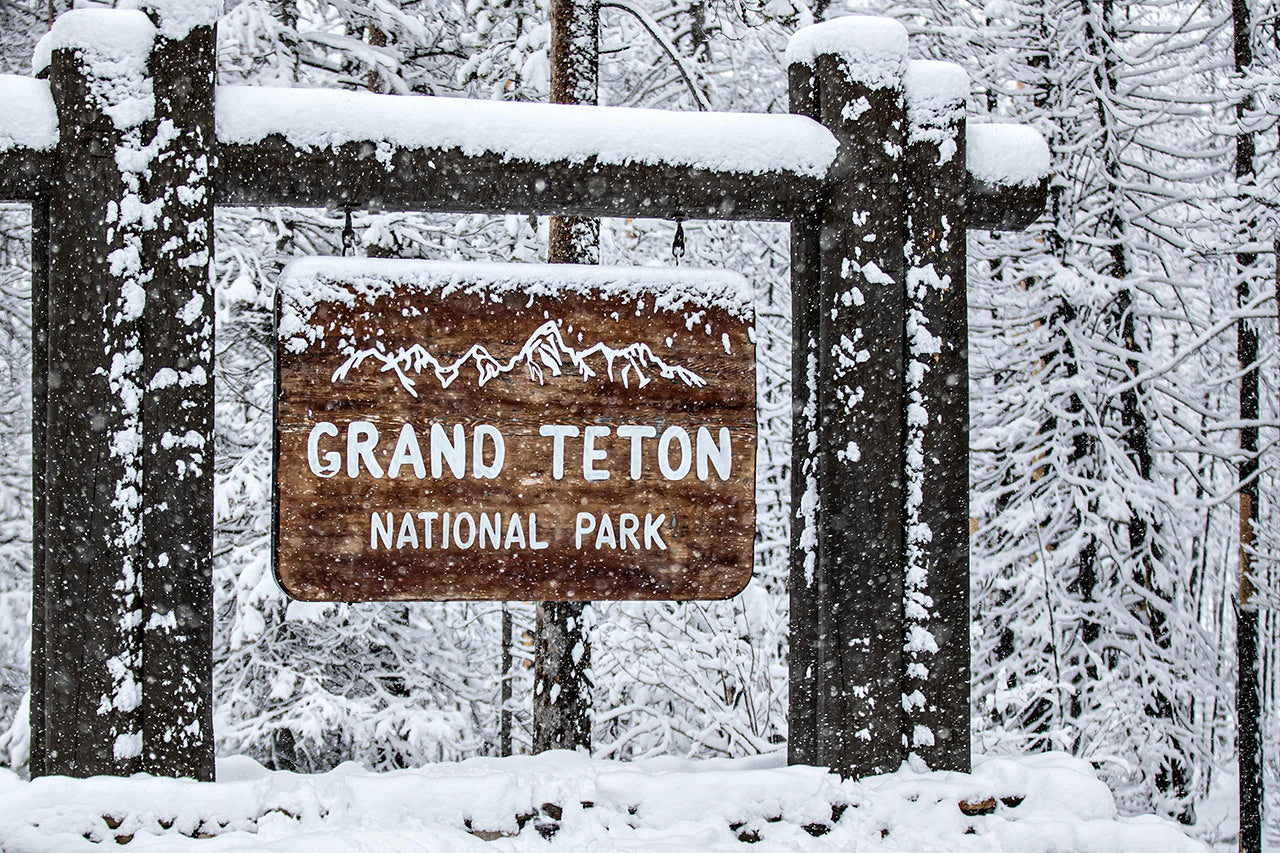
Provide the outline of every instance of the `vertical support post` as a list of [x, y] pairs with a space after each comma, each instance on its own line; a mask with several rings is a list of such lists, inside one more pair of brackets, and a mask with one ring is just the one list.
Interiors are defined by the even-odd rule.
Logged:
[[[819, 243], [822, 210], [817, 208], [807, 217], [791, 221], [792, 399], [791, 567], [789, 589], [790, 598], [788, 760], [795, 764], [820, 764], [817, 730], [817, 668], [819, 664], [818, 606], [830, 596], [823, 562], [818, 558], [817, 513], [819, 488], [817, 412], [818, 407]], [[802, 62], [789, 65], [790, 112], [820, 119], [815, 68]]]
[[[585, 622], [587, 603], [575, 601], [539, 602], [536, 612], [535, 665], [533, 707], [535, 752], [556, 749], [591, 748], [590, 634]], [[599, 0], [551, 0], [551, 99], [554, 103], [593, 104], [598, 100], [599, 29]], [[548, 263], [599, 263], [599, 220], [579, 217], [551, 217]]]
[[122, 170], [141, 149], [151, 93], [145, 67], [155, 29], [141, 12], [93, 9], [65, 12], [45, 38], [51, 50], [49, 80], [60, 124], [53, 187], [48, 206], [47, 393], [43, 477], [42, 586], [34, 592], [45, 666], [40, 682], [33, 682], [33, 707], [40, 710], [33, 767], [45, 773], [84, 776], [99, 774], [126, 775], [141, 770], [140, 639], [142, 612], [139, 548], [141, 540], [141, 450], [140, 323], [145, 292], [139, 279], [143, 208], [136, 175]]
[[907, 347], [906, 398], [907, 425], [904, 722], [903, 737], [908, 749], [936, 770], [970, 771], [970, 694], [968, 475], [968, 382], [965, 194], [967, 183], [964, 131], [969, 80], [962, 67], [946, 62], [910, 61], [905, 80], [908, 126], [905, 176], [906, 218]]
[[169, 11], [158, 2], [152, 5], [160, 29], [141, 11], [90, 9], [67, 12], [54, 25], [45, 43], [60, 134], [48, 211], [47, 286], [36, 328], [47, 333], [47, 367], [35, 384], [46, 414], [36, 469], [37, 577], [34, 642], [44, 670], [33, 669], [33, 772], [79, 776], [139, 772], [213, 779], [211, 651], [212, 457], [212, 296], [209, 276], [212, 218], [214, 7], [180, 2]]
[[[904, 524], [903, 502], [904, 236], [902, 161], [905, 139], [903, 85], [908, 37], [902, 25], [886, 19], [849, 16], [804, 28], [793, 37], [787, 51], [788, 66], [804, 65], [814, 70], [819, 118], [841, 143], [818, 235], [816, 362], [816, 424], [809, 425], [815, 438], [817, 504], [800, 510], [813, 515], [817, 543], [793, 556], [793, 586], [810, 581], [813, 625], [794, 636], [814, 638], [809, 667], [792, 675], [810, 682], [791, 694], [813, 697], [812, 730], [800, 738], [812, 744], [806, 759], [848, 775], [860, 776], [896, 770], [902, 759]], [[814, 572], [806, 578], [804, 557], [815, 553]], [[809, 442], [809, 435], [793, 435], [793, 441]]]
[[45, 424], [47, 401], [48, 343], [49, 215], [48, 199], [40, 197], [31, 206], [31, 282], [32, 390], [31, 440], [32, 452], [32, 608], [29, 718], [31, 739], [29, 767], [32, 778], [46, 774], [45, 763], [44, 691], [36, 686], [44, 685], [46, 676], [45, 615], [46, 598], [40, 594], [44, 588], [45, 472], [46, 447]]
[[164, 2], [151, 2], [149, 10], [158, 30], [150, 65], [156, 104], [154, 150], [143, 192], [155, 209], [153, 226], [142, 233], [143, 268], [148, 272], [143, 334], [142, 473], [144, 539], [141, 558], [143, 576], [142, 675], [143, 768], [152, 774], [214, 779], [212, 680], [213, 421], [214, 417], [213, 356], [214, 299], [210, 271], [213, 243], [213, 194], [210, 174], [213, 160], [216, 5], [187, 3], [172, 9]]

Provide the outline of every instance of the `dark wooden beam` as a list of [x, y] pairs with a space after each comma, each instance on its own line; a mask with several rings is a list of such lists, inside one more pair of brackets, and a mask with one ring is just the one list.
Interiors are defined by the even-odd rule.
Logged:
[[52, 178], [53, 164], [53, 153], [23, 149], [12, 149], [0, 154], [0, 202], [29, 202], [47, 193]]
[[637, 217], [744, 220], [786, 220], [813, 206], [822, 194], [822, 180], [781, 173], [747, 174], [651, 165], [601, 165], [594, 162], [543, 164], [491, 155], [469, 156], [456, 149], [397, 149], [388, 168], [376, 157], [372, 143], [349, 143], [335, 149], [302, 150], [275, 135], [255, 145], [227, 144], [220, 145], [214, 195], [218, 205], [257, 206], [344, 207], [459, 213], [533, 213], [604, 217]]
[[[349, 143], [334, 149], [302, 150], [276, 135], [256, 144], [221, 144], [214, 178], [216, 204], [227, 206], [345, 207], [452, 213], [531, 213], [602, 217], [636, 217], [737, 220], [795, 220], [815, 213], [827, 191], [828, 180], [781, 172], [750, 174], [648, 164], [603, 165], [592, 160], [546, 164], [491, 155], [467, 155], [456, 149], [398, 149], [386, 167], [371, 143]], [[970, 179], [969, 228], [1016, 231], [1035, 221], [1045, 207], [1046, 184], [1030, 187], [997, 186]]]
[[1048, 178], [1035, 185], [997, 185], [974, 178], [970, 173], [968, 178], [967, 201], [967, 226], [969, 230], [1018, 231], [1027, 228], [1039, 218], [1045, 209], [1049, 183]]

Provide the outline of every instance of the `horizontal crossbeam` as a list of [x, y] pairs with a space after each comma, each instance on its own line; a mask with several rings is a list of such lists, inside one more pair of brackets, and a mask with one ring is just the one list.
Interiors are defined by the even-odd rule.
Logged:
[[0, 153], [0, 201], [21, 202], [30, 201], [47, 193], [53, 167], [53, 151], [35, 151], [19, 148], [14, 148]]
[[[471, 102], [457, 99], [374, 95], [368, 93], [222, 87], [218, 95], [220, 144], [213, 179], [216, 204], [227, 206], [282, 206], [372, 209], [444, 213], [549, 214], [606, 217], [790, 221], [814, 215], [826, 197], [831, 177], [823, 175], [835, 141], [821, 125], [798, 115], [686, 114], [617, 108]], [[1016, 230], [1033, 223], [1045, 206], [1046, 184], [995, 184], [969, 170], [968, 225], [973, 229]], [[47, 193], [53, 152], [17, 144], [0, 152], [0, 201], [27, 201]], [[23, 95], [34, 114], [53, 113], [43, 82], [0, 74], [1, 88]], [[56, 124], [49, 125], [30, 139], [56, 136]], [[318, 116], [329, 130], [319, 133], [307, 121]], [[567, 126], [569, 130], [554, 136], [541, 127]], [[293, 139], [299, 127], [318, 139]], [[647, 137], [636, 123], [650, 127]]]
[[458, 150], [396, 149], [387, 168], [375, 157], [373, 144], [349, 143], [336, 148], [311, 151], [296, 148], [278, 136], [250, 145], [221, 145], [215, 177], [216, 200], [221, 205], [373, 208], [389, 210], [460, 213], [531, 213], [607, 217], [638, 217], [741, 220], [786, 220], [810, 212], [822, 197], [823, 180], [779, 173], [749, 174], [653, 164], [604, 165], [591, 158], [581, 162], [538, 163], [503, 158], [492, 154], [468, 155]]

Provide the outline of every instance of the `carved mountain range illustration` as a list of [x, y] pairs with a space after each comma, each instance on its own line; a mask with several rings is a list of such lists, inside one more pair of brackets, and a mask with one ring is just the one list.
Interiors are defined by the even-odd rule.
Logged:
[[575, 370], [584, 381], [602, 374], [610, 382], [619, 382], [627, 389], [634, 380], [639, 388], [648, 385], [654, 373], [663, 378], [692, 387], [703, 387], [707, 382], [694, 372], [662, 360], [647, 343], [635, 342], [617, 348], [600, 341], [584, 349], [578, 349], [565, 342], [557, 321], [551, 320], [542, 324], [526, 341], [516, 354], [506, 361], [496, 358], [482, 344], [473, 344], [461, 357], [446, 365], [418, 343], [391, 352], [378, 347], [356, 350], [333, 373], [331, 381], [337, 383], [368, 360], [380, 363], [382, 372], [394, 372], [405, 390], [417, 398], [416, 380], [409, 375], [433, 374], [444, 389], [448, 388], [469, 365], [475, 369], [479, 387], [496, 377], [510, 373], [522, 366], [527, 368], [530, 380], [545, 385], [548, 376], [560, 376]]

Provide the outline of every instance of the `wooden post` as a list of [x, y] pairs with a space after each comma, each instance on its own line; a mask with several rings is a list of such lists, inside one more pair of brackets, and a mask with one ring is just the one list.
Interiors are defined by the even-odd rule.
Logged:
[[[41, 586], [34, 591], [36, 630], [44, 663], [41, 681], [33, 683], [33, 708], [39, 711], [33, 768], [45, 773], [84, 776], [99, 774], [126, 775], [141, 770], [140, 655], [139, 629], [143, 616], [139, 559], [141, 486], [140, 329], [142, 310], [137, 254], [140, 250], [141, 213], [138, 175], [122, 173], [120, 160], [141, 149], [145, 113], [129, 109], [143, 88], [149, 23], [140, 11], [77, 10], [64, 15], [50, 33], [54, 42], [49, 77], [60, 124], [54, 179], [48, 206], [47, 363], [43, 479]], [[76, 40], [104, 21], [76, 26], [69, 16], [110, 15], [129, 36], [101, 46]], [[97, 79], [96, 72], [132, 70], [112, 80]]]
[[[791, 553], [790, 598], [788, 754], [791, 764], [818, 764], [816, 674], [818, 662], [817, 607], [829, 594], [823, 563], [818, 559], [817, 516], [818, 487], [817, 372], [819, 269], [819, 245], [821, 210], [791, 222], [792, 328], [792, 464], [790, 549]], [[819, 120], [816, 72], [810, 65], [799, 63], [789, 65], [790, 111]]]
[[212, 235], [213, 9], [198, 17], [186, 3], [170, 20], [156, 9], [158, 28], [140, 11], [95, 10], [69, 12], [87, 19], [54, 26], [50, 81], [61, 127], [47, 221], [47, 288], [36, 309], [36, 368], [48, 361], [34, 388], [45, 419], [35, 430], [36, 564], [33, 652], [44, 664], [33, 668], [33, 772], [79, 776], [139, 772], [212, 779], [212, 295], [208, 273]]
[[961, 67], [945, 62], [911, 61], [906, 74], [908, 129], [905, 176], [907, 236], [906, 253], [908, 367], [906, 375], [906, 564], [904, 706], [904, 744], [935, 770], [970, 771], [970, 696], [968, 474], [968, 353], [967, 349], [965, 107], [969, 79]]
[[[904, 357], [904, 210], [901, 172], [905, 133], [903, 87], [908, 36], [900, 24], [886, 20], [847, 16], [803, 29], [794, 36], [788, 49], [788, 65], [813, 68], [819, 118], [841, 143], [817, 240], [817, 276], [806, 262], [792, 290], [816, 295], [817, 311], [796, 318], [818, 327], [799, 330], [802, 344], [814, 339], [816, 396], [807, 382], [808, 402], [816, 401], [816, 423], [801, 422], [812, 434], [793, 434], [793, 441], [814, 447], [815, 464], [797, 472], [802, 531], [816, 534], [793, 555], [792, 587], [803, 586], [806, 608], [792, 618], [811, 618], [812, 624], [795, 628], [793, 637], [814, 647], [800, 651], [806, 665], [792, 668], [793, 698], [812, 700], [812, 708], [798, 707], [792, 735], [803, 747], [792, 758], [825, 765], [846, 775], [863, 776], [897, 769], [902, 759], [903, 572], [904, 567], [902, 400]], [[813, 96], [801, 91], [795, 96], [802, 104]], [[790, 79], [803, 81], [805, 73], [797, 70]]]
[[142, 234], [143, 269], [148, 271], [142, 344], [145, 385], [142, 406], [144, 508], [142, 666], [143, 768], [152, 774], [214, 779], [212, 656], [213, 610], [212, 598], [214, 397], [213, 370], [214, 299], [210, 271], [213, 243], [213, 195], [211, 177], [214, 139], [215, 6], [191, 4], [171, 15], [165, 4], [157, 2], [150, 11], [159, 31], [150, 64], [156, 107], [156, 152], [143, 190], [156, 209], [154, 226]]
[[[591, 748], [590, 636], [584, 620], [588, 604], [581, 602], [542, 602], [537, 605], [533, 712], [535, 753], [552, 749]], [[598, 100], [599, 0], [551, 0], [551, 100], [556, 103], [593, 104]], [[551, 263], [599, 263], [599, 220], [578, 217], [552, 217], [547, 260]]]
[[30, 681], [31, 685], [29, 715], [31, 741], [29, 767], [31, 777], [45, 775], [44, 683], [46, 671], [45, 648], [45, 607], [47, 600], [40, 592], [44, 589], [45, 469], [46, 450], [45, 417], [47, 405], [48, 345], [49, 211], [47, 198], [39, 197], [31, 205], [31, 254], [32, 416], [32, 588], [33, 594]]

